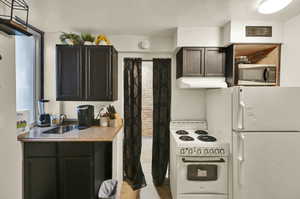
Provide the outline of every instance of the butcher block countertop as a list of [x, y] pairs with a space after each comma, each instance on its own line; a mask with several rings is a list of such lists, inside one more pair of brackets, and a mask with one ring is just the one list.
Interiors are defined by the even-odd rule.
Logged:
[[22, 142], [99, 142], [112, 141], [121, 130], [123, 126], [121, 125], [117, 127], [107, 127], [93, 126], [89, 128], [82, 130], [75, 129], [66, 133], [62, 134], [44, 134], [43, 131], [44, 131], [51, 128], [33, 128], [30, 132], [22, 134], [18, 136], [18, 140]]

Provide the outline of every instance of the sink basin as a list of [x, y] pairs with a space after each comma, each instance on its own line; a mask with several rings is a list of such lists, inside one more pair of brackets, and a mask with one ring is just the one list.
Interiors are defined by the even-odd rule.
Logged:
[[62, 134], [66, 133], [75, 129], [78, 129], [78, 126], [76, 125], [70, 125], [66, 126], [60, 126], [44, 131], [43, 134]]

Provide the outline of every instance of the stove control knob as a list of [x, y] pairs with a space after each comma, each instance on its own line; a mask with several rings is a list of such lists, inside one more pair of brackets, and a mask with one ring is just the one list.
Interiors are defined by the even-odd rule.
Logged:
[[198, 147], [197, 151], [197, 155], [201, 155], [202, 152], [200, 147], [199, 149]]
[[225, 150], [224, 149], [220, 149], [220, 153], [223, 154], [225, 154]]
[[180, 149], [180, 154], [183, 155], [185, 154], [185, 149], [183, 148]]
[[209, 150], [208, 149], [204, 149], [204, 154], [208, 154], [209, 152]]
[[210, 149], [210, 154], [214, 154], [214, 149]]
[[220, 154], [220, 150], [219, 149], [215, 149], [215, 154]]
[[188, 148], [188, 153], [189, 155], [193, 154], [193, 149], [191, 147], [189, 150]]

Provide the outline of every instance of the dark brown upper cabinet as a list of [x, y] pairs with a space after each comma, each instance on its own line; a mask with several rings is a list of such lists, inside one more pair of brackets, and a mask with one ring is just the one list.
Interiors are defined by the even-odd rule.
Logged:
[[176, 78], [185, 77], [224, 77], [225, 59], [225, 55], [222, 48], [218, 48], [192, 47], [183, 47], [178, 51], [176, 59], [177, 61], [177, 71]]
[[113, 46], [82, 46], [56, 45], [57, 59], [57, 101], [114, 101], [118, 99], [118, 53]]
[[56, 50], [57, 54], [57, 100], [73, 100], [75, 101], [83, 99], [83, 89], [84, 81], [83, 77], [84, 68], [82, 64], [83, 60], [82, 52], [83, 50], [81, 46], [69, 46], [57, 46]]
[[205, 76], [212, 77], [223, 77], [225, 74], [225, 54], [223, 49], [221, 48], [206, 48], [205, 51]]

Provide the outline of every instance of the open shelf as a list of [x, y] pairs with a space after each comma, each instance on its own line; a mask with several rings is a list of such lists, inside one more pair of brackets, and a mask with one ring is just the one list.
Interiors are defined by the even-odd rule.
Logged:
[[[234, 56], [236, 68], [235, 70], [238, 70], [238, 68], [260, 68], [269, 67], [276, 68], [276, 73], [278, 74], [276, 80], [276, 84], [273, 84], [275, 83], [268, 85], [270, 86], [280, 85], [280, 60], [281, 48], [281, 44], [235, 44], [234, 47]], [[253, 85], [253, 83], [245, 82], [239, 82], [239, 85], [246, 85], [250, 84]], [[243, 61], [236, 61], [240, 59], [241, 60], [248, 60], [243, 63]], [[264, 85], [267, 85], [265, 82]]]
[[32, 34], [28, 32], [26, 27], [11, 20], [0, 18], [0, 31], [2, 31], [9, 35], [22, 35], [31, 36]]
[[236, 45], [235, 46], [235, 56], [248, 56], [254, 54], [258, 52], [267, 51], [271, 51], [278, 47], [280, 45], [276, 44], [238, 44]]
[[[27, 31], [28, 19], [29, 11], [29, 7], [26, 2], [25, 0], [0, 0], [0, 7], [4, 6], [7, 11], [7, 13], [0, 14], [0, 31], [1, 31], [9, 35], [22, 35], [31, 36], [32, 34]], [[26, 20], [24, 20], [24, 24], [18, 23], [16, 13], [15, 15], [16, 11], [19, 14], [25, 14]]]

